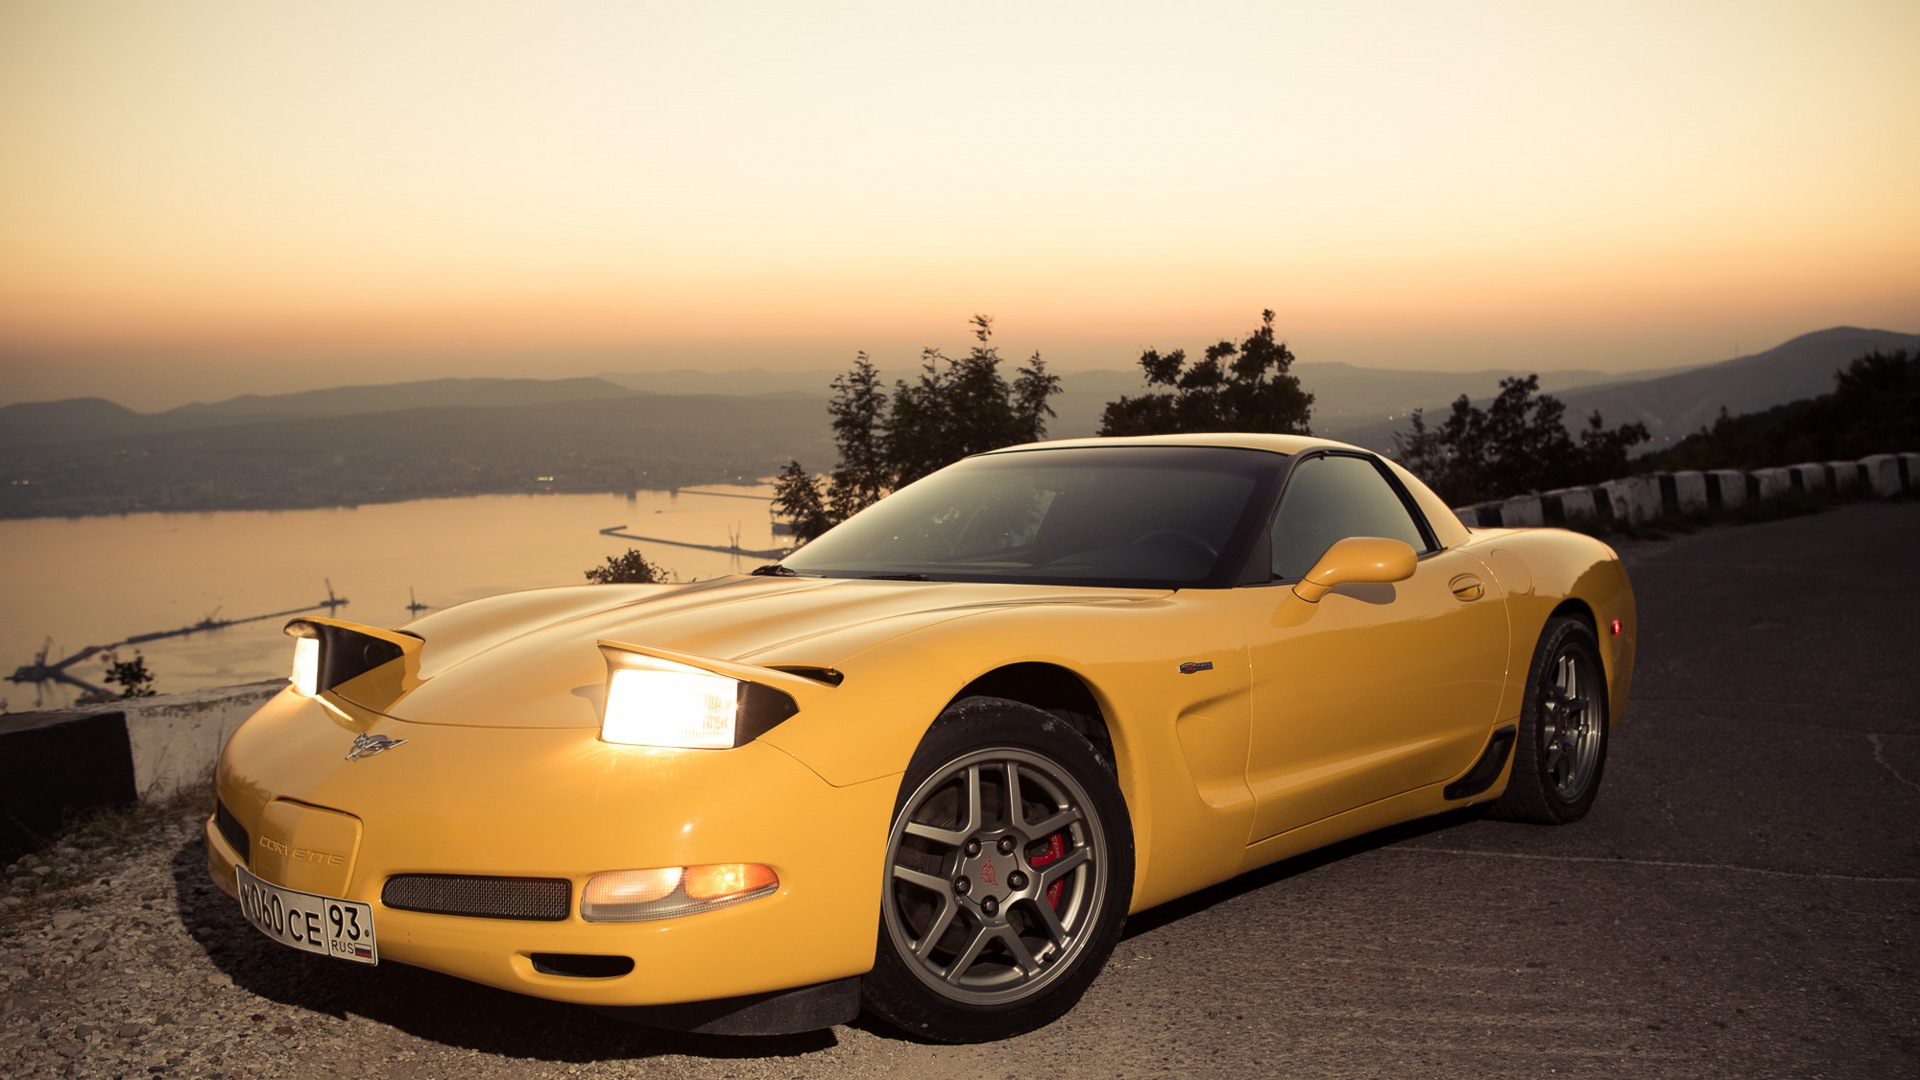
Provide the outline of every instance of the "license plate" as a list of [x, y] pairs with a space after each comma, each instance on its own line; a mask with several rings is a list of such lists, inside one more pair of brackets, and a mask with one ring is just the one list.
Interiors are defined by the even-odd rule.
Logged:
[[238, 890], [242, 914], [255, 928], [276, 941], [301, 950], [365, 964], [379, 963], [370, 904], [312, 894], [274, 885], [256, 877], [243, 866], [237, 866]]

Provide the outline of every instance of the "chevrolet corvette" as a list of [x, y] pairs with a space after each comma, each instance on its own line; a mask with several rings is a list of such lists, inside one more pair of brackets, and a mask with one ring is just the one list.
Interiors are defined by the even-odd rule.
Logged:
[[1055, 441], [974, 455], [897, 492], [775, 563], [738, 576], [685, 584], [559, 587], [482, 599], [387, 629], [318, 617], [294, 619], [291, 684], [239, 727], [221, 753], [205, 836], [210, 873], [255, 927], [281, 944], [345, 963], [397, 962], [681, 1030], [766, 1034], [825, 1028], [866, 1011], [916, 1038], [954, 1042], [1002, 1039], [1052, 1022], [1073, 1006], [1100, 971], [1130, 915], [1278, 860], [1407, 820], [1478, 804], [1506, 820], [1571, 823], [1592, 806], [1632, 676], [1636, 606], [1621, 562], [1603, 542], [1557, 529], [1469, 530], [1416, 478], [1389, 460], [1347, 445], [1301, 436], [1231, 434]]

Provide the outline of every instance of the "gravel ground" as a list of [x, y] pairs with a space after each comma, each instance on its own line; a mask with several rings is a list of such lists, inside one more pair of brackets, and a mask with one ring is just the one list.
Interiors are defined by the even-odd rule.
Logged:
[[39, 854], [28, 854], [7, 869], [0, 957], [0, 1073], [7, 1076], [214, 1075], [243, 1060], [253, 1031], [232, 1025], [232, 1016], [250, 1008], [233, 981], [208, 962], [207, 953], [180, 922], [174, 853], [198, 841], [194, 812], [178, 808], [151, 823], [135, 844], [64, 844]]
[[786, 1039], [719, 1039], [652, 1031], [607, 1020], [589, 1011], [518, 997], [395, 964], [368, 969], [289, 951], [258, 935], [207, 876], [199, 808], [178, 804], [166, 810], [141, 810], [105, 838], [90, 832], [6, 868], [0, 923], [0, 1077], [358, 1077], [686, 1075], [705, 1058], [730, 1076], [793, 1076], [790, 1054], [840, 1049], [830, 1033]]

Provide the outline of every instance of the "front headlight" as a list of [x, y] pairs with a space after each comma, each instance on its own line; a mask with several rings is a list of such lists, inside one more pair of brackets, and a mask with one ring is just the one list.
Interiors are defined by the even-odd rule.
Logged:
[[599, 644], [609, 666], [601, 738], [608, 743], [683, 749], [726, 749], [744, 745], [796, 713], [797, 705], [788, 693], [769, 686], [603, 642]]
[[302, 694], [311, 698], [319, 693], [318, 689], [321, 643], [317, 636], [300, 636], [295, 638], [295, 649], [290, 682]]
[[627, 744], [704, 749], [718, 749], [734, 747], [741, 685], [737, 680], [691, 668], [670, 669], [661, 667], [614, 669], [610, 675], [602, 733], [604, 741]]
[[[418, 648], [422, 639], [407, 631], [389, 631], [318, 617], [301, 617], [288, 622], [282, 631], [295, 640], [294, 662], [288, 680], [300, 694], [314, 697], [404, 657], [409, 647]], [[401, 675], [394, 679], [396, 691], [403, 686], [409, 676]]]

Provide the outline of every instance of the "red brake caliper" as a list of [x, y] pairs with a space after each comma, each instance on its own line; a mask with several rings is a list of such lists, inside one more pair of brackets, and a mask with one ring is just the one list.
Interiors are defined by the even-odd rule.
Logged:
[[[1038, 870], [1060, 859], [1064, 854], [1063, 834], [1055, 833], [1045, 843], [1045, 849], [1038, 854], [1029, 856], [1028, 862], [1031, 867]], [[1050, 906], [1057, 909], [1065, 879], [1054, 882], [1048, 889], [1046, 895]]]

